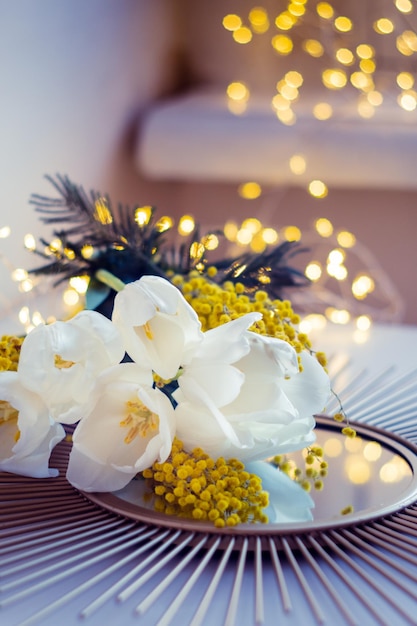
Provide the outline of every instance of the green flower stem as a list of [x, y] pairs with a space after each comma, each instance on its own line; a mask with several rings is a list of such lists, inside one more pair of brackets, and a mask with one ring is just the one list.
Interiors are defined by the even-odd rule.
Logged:
[[119, 292], [123, 290], [125, 286], [125, 283], [115, 276], [115, 275], [108, 271], [103, 269], [99, 269], [95, 274], [95, 278], [99, 281], [108, 286], [117, 292]]

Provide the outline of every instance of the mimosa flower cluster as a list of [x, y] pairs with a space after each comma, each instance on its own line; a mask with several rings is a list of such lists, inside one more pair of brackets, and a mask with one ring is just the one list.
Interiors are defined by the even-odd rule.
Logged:
[[267, 522], [268, 518], [262, 510], [269, 504], [268, 492], [262, 490], [262, 481], [257, 475], [247, 472], [243, 463], [235, 459], [226, 460], [221, 457], [215, 460], [210, 457], [200, 448], [196, 448], [190, 453], [184, 452], [182, 442], [175, 438], [170, 456], [165, 463], [155, 462], [150, 469], [144, 470], [143, 474], [150, 487], [150, 492], [156, 496], [154, 504], [156, 510], [166, 514], [190, 519], [211, 521], [216, 528], [231, 527], [241, 523]]
[[[48, 466], [51, 450], [65, 435], [63, 424], [75, 424], [67, 478], [77, 488], [84, 491], [116, 491], [123, 488], [138, 474], [159, 466], [166, 469], [177, 453], [174, 441], [182, 441], [184, 454], [192, 455], [196, 448], [202, 449], [206, 459], [236, 459], [245, 466], [241, 478], [253, 473], [262, 480], [262, 489], [269, 493], [268, 517], [273, 520], [310, 519], [312, 502], [308, 494], [285, 474], [263, 462], [265, 458], [305, 448], [314, 442], [315, 414], [323, 410], [330, 394], [330, 383], [326, 371], [299, 339], [269, 335], [264, 309], [243, 311], [208, 329], [203, 326], [196, 310], [176, 286], [166, 279], [155, 276], [144, 276], [128, 284], [116, 295], [111, 320], [94, 311], [84, 310], [70, 320], [36, 327], [22, 342], [16, 371], [0, 371], [0, 469], [30, 476], [48, 477], [57, 473]], [[196, 508], [214, 522], [221, 517], [213, 513], [214, 491], [210, 489]], [[167, 508], [172, 499], [169, 490], [157, 494]], [[222, 520], [231, 525], [240, 519], [232, 512]], [[173, 497], [184, 498], [191, 494], [179, 495], [182, 482]]]

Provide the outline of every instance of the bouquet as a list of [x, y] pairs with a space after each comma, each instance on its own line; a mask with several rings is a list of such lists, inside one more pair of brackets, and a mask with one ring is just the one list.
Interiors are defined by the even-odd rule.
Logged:
[[[85, 492], [118, 491], [134, 480], [146, 480], [146, 498], [162, 513], [212, 522], [217, 528], [250, 522], [306, 521], [312, 518], [313, 502], [308, 492], [311, 482], [320, 488], [327, 470], [322, 450], [315, 444], [315, 414], [322, 412], [332, 391], [323, 354], [314, 351], [307, 336], [298, 330], [299, 317], [293, 312], [290, 301], [276, 298], [277, 280], [268, 290], [262, 277], [280, 274], [288, 279], [292, 271], [282, 271], [283, 252], [269, 253], [270, 266], [262, 259], [246, 259], [246, 276], [242, 260], [209, 264], [196, 248], [202, 241], [191, 241], [187, 264], [170, 263], [155, 243], [162, 231], [157, 224], [136, 223], [132, 240], [132, 222], [122, 215], [118, 232], [108, 202], [106, 219], [96, 217], [103, 200], [93, 195], [90, 200], [66, 179], [59, 179], [65, 207], [89, 223], [90, 230], [83, 228], [82, 240], [69, 241], [68, 232], [58, 231], [63, 243], [53, 262], [37, 271], [74, 275], [88, 272], [94, 301], [111, 299], [111, 312], [105, 315], [98, 310], [84, 309], [70, 319], [37, 326], [25, 338], [3, 337], [0, 355], [0, 470], [41, 478], [54, 477], [57, 472], [49, 466], [51, 451], [69, 432], [73, 443], [66, 476], [74, 487]], [[318, 462], [318, 470], [297, 468], [291, 478], [286, 470], [286, 454], [306, 448], [306, 465]], [[86, 244], [96, 247], [95, 255], [85, 259], [81, 252]], [[355, 432], [347, 426], [344, 433], [353, 436]], [[114, 267], [123, 268], [119, 275], [113, 273]], [[343, 412], [335, 417], [344, 420]]]

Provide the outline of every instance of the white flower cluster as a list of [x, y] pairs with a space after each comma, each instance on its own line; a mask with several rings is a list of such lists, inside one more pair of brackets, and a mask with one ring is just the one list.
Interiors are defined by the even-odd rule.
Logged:
[[[0, 470], [40, 477], [55, 475], [48, 466], [51, 449], [65, 436], [62, 424], [76, 424], [67, 476], [73, 485], [84, 491], [113, 491], [123, 488], [139, 472], [151, 466], [155, 461], [164, 462], [170, 453], [174, 435], [182, 440], [187, 450], [199, 446], [212, 456], [236, 457], [246, 463], [303, 448], [314, 441], [314, 414], [323, 410], [330, 393], [329, 378], [317, 361], [306, 351], [300, 355], [303, 368], [299, 371], [296, 351], [285, 341], [260, 335], [247, 329], [262, 316], [253, 312], [203, 333], [197, 315], [178, 289], [167, 280], [154, 276], [145, 276], [127, 285], [115, 298], [112, 321], [94, 311], [83, 311], [70, 320], [37, 327], [24, 339], [17, 372], [0, 372]], [[155, 374], [161, 381], [177, 379], [178, 385], [171, 398], [154, 383]], [[126, 352], [133, 362], [122, 362]]]

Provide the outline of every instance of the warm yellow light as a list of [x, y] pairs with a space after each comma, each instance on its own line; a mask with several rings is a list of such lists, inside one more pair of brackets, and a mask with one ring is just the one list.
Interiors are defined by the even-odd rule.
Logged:
[[363, 441], [361, 437], [357, 436], [353, 438], [345, 438], [344, 441], [344, 446], [347, 451], [352, 453], [359, 452], [363, 446]]
[[214, 250], [218, 248], [219, 244], [219, 239], [216, 234], [212, 233], [209, 234], [202, 238], [202, 243], [207, 250]]
[[280, 94], [276, 94], [272, 99], [272, 104], [274, 108], [278, 111], [282, 111], [287, 110], [291, 107], [291, 102], [285, 98]]
[[278, 232], [273, 228], [269, 227], [262, 230], [262, 237], [265, 242], [265, 243], [269, 245], [274, 244], [278, 241], [279, 237]]
[[371, 318], [367, 315], [360, 315], [356, 320], [356, 327], [361, 331], [368, 331], [372, 324], [372, 322]]
[[396, 47], [399, 52], [405, 56], [410, 56], [414, 53], [413, 52], [410, 48], [405, 42], [402, 36], [400, 36], [396, 38]]
[[253, 238], [253, 234], [251, 230], [242, 228], [238, 231], [236, 238], [237, 242], [242, 245], [249, 245]]
[[356, 455], [347, 458], [345, 467], [347, 475], [349, 479], [352, 483], [357, 485], [366, 483], [370, 480], [371, 474], [370, 468], [368, 463], [365, 459], [358, 455]]
[[332, 6], [328, 3], [326, 2], [319, 2], [316, 7], [317, 14], [322, 18], [325, 19], [330, 19], [332, 18], [334, 14], [334, 10]]
[[89, 283], [89, 279], [90, 280], [88, 276], [79, 276], [75, 277], [72, 277], [69, 281], [69, 285], [74, 289], [80, 294], [85, 294], [88, 288]]
[[401, 107], [405, 110], [410, 112], [416, 109], [417, 103], [417, 93], [411, 90], [409, 90], [401, 93], [398, 97], [398, 102]]
[[381, 468], [379, 472], [379, 476], [382, 482], [387, 483], [394, 483], [400, 481], [403, 476], [400, 468], [398, 464], [396, 464], [393, 460], [389, 462], [384, 464]]
[[350, 49], [346, 48], [339, 48], [336, 52], [336, 59], [341, 63], [345, 65], [351, 65], [354, 61], [354, 55]]
[[324, 102], [320, 102], [315, 105], [313, 109], [313, 114], [316, 119], [323, 121], [328, 119], [332, 116], [333, 112], [333, 110], [332, 106], [328, 103]]
[[315, 223], [315, 228], [319, 235], [326, 238], [327, 237], [331, 236], [333, 232], [333, 226], [330, 220], [326, 218], [318, 218]]
[[306, 161], [304, 156], [299, 154], [292, 155], [289, 161], [289, 166], [292, 173], [296, 175], [301, 175], [305, 172], [306, 168]]
[[69, 306], [73, 306], [77, 304], [79, 301], [79, 295], [75, 289], [70, 288], [64, 291], [63, 297], [64, 303]]
[[30, 292], [33, 288], [34, 286], [33, 281], [28, 278], [19, 283], [19, 291], [26, 293]]
[[228, 221], [225, 225], [223, 231], [225, 236], [229, 241], [234, 242], [236, 239], [238, 231], [238, 227], [236, 223], [232, 221]]
[[180, 235], [185, 236], [191, 233], [192, 233], [195, 228], [195, 222], [194, 218], [190, 215], [183, 215], [180, 219], [178, 224], [178, 228], [177, 229]]
[[284, 238], [288, 241], [298, 241], [301, 239], [301, 235], [302, 235], [301, 231], [298, 227], [294, 226], [287, 226], [284, 230]]
[[302, 17], [305, 13], [306, 10], [303, 4], [298, 3], [294, 2], [291, 2], [288, 6], [288, 12], [292, 15], [297, 18]]
[[340, 440], [337, 438], [330, 437], [324, 442], [323, 447], [324, 453], [326, 457], [335, 458], [339, 456], [343, 451], [343, 446]]
[[308, 53], [311, 57], [317, 58], [321, 57], [324, 53], [324, 48], [320, 41], [313, 39], [308, 39], [303, 41], [302, 46], [303, 50]]
[[348, 323], [350, 319], [350, 314], [348, 310], [342, 309], [337, 309], [333, 307], [328, 307], [325, 312], [326, 316], [330, 321], [334, 323], [343, 325]]
[[376, 64], [374, 60], [370, 59], [362, 59], [359, 64], [360, 70], [365, 73], [370, 74], [374, 73], [376, 70]]
[[64, 248], [64, 253], [67, 258], [67, 259], [71, 260], [75, 259], [75, 253], [72, 249], [68, 248]]
[[319, 262], [311, 261], [307, 266], [305, 270], [305, 274], [307, 278], [314, 282], [315, 281], [319, 280], [322, 274], [322, 268], [320, 263]]
[[324, 182], [320, 180], [314, 180], [309, 183], [308, 189], [309, 193], [314, 197], [318, 198], [322, 198], [326, 197], [328, 193], [328, 189]]
[[359, 100], [357, 105], [357, 109], [360, 116], [365, 119], [370, 119], [375, 113], [375, 109], [371, 103], [367, 100]]
[[356, 71], [351, 74], [350, 79], [351, 82], [354, 87], [361, 90], [366, 90], [372, 83], [372, 82], [368, 75], [362, 72]]
[[396, 454], [392, 459], [383, 465], [379, 471], [379, 476], [383, 483], [392, 483], [400, 481], [405, 476], [409, 476], [410, 472], [410, 468], [407, 462], [400, 456]]
[[8, 226], [4, 226], [0, 228], [0, 238], [6, 238], [10, 236], [11, 232], [11, 228]]
[[262, 191], [261, 186], [256, 182], [251, 181], [240, 185], [238, 188], [238, 192], [241, 197], [247, 199], [256, 199], [261, 195]]
[[353, 24], [351, 20], [348, 17], [344, 16], [340, 16], [335, 19], [334, 24], [335, 27], [338, 31], [343, 32], [348, 32], [353, 28]]
[[21, 324], [25, 325], [29, 323], [30, 319], [30, 312], [28, 307], [24, 305], [20, 310], [18, 314], [18, 318]]
[[60, 251], [62, 248], [62, 242], [59, 238], [55, 238], [53, 239], [52, 239], [49, 245], [49, 249], [54, 253]]
[[300, 323], [299, 328], [300, 332], [304, 332], [308, 334], [312, 331], [316, 329], [317, 330], [321, 330], [326, 327], [327, 322], [326, 318], [321, 314], [310, 314], [303, 318]]
[[152, 207], [150, 206], [144, 206], [136, 208], [135, 213], [135, 220], [139, 227], [142, 227], [148, 224], [151, 218], [152, 214]]
[[335, 264], [340, 264], [344, 262], [346, 255], [344, 251], [336, 248], [336, 249], [331, 250], [327, 258], [328, 263]]
[[95, 207], [94, 218], [102, 224], [105, 225], [111, 224], [113, 222], [113, 218], [110, 210], [107, 205], [107, 200], [104, 198], [98, 198], [95, 202]]
[[163, 216], [156, 222], [155, 227], [161, 233], [166, 231], [173, 227], [174, 221], [173, 223], [173, 219], [169, 216]]
[[185, 215], [180, 218], [178, 226], [178, 233], [184, 236], [189, 234], [194, 230], [195, 226], [195, 222], [193, 217], [189, 215]]
[[374, 90], [369, 92], [368, 91], [367, 96], [366, 96], [369, 102], [372, 106], [380, 106], [383, 102], [383, 96], [381, 92]]
[[370, 293], [374, 290], [375, 286], [374, 280], [370, 276], [366, 274], [359, 274], [355, 279], [352, 284], [352, 292], [355, 298], [359, 299], [363, 299]]
[[87, 244], [83, 246], [81, 250], [81, 254], [84, 259], [88, 259], [92, 257], [94, 253], [94, 247], [90, 245]]
[[205, 250], [205, 246], [200, 242], [195, 241], [191, 244], [189, 252], [190, 257], [194, 262], [199, 261], [200, 261], [204, 254]]
[[238, 116], [243, 114], [246, 111], [247, 107], [247, 101], [245, 100], [233, 100], [229, 98], [227, 101], [227, 107], [230, 112], [234, 115]]
[[345, 266], [338, 263], [329, 263], [326, 268], [327, 274], [332, 277], [339, 281], [342, 281], [346, 279], [348, 274], [347, 268]]
[[406, 56], [410, 56], [417, 51], [417, 34], [413, 31], [404, 31], [396, 40], [396, 46], [400, 53]]
[[402, 89], [407, 90], [412, 88], [414, 84], [414, 76], [409, 72], [404, 71], [399, 73], [396, 78], [397, 85]]
[[290, 108], [286, 110], [277, 110], [276, 114], [279, 120], [286, 125], [293, 125], [296, 121], [296, 116], [294, 112]]
[[265, 9], [261, 7], [254, 7], [249, 13], [249, 20], [254, 31], [259, 34], [267, 31], [269, 27], [269, 20], [268, 15]]
[[250, 29], [247, 27], [243, 26], [233, 31], [233, 38], [237, 43], [241, 44], [245, 44], [249, 43], [252, 39], [252, 33]]
[[275, 24], [278, 29], [283, 30], [290, 30], [296, 22], [297, 18], [293, 15], [287, 11], [280, 13], [275, 20]]
[[234, 31], [240, 28], [242, 24], [242, 20], [241, 19], [238, 15], [234, 14], [229, 14], [224, 17], [222, 22], [223, 26], [226, 30], [233, 31]]
[[293, 49], [293, 41], [289, 36], [285, 35], [277, 35], [272, 38], [271, 43], [276, 52], [282, 55], [287, 55], [291, 53]]
[[394, 25], [392, 21], [390, 19], [386, 18], [380, 18], [373, 24], [374, 30], [379, 34], [388, 34], [392, 33], [394, 29]]
[[340, 246], [344, 248], [349, 248], [353, 247], [356, 243], [356, 238], [354, 234], [348, 231], [341, 231], [337, 233], [337, 241]]
[[297, 71], [293, 70], [286, 72], [284, 79], [287, 84], [291, 87], [295, 88], [299, 88], [303, 83], [303, 77], [301, 73]]
[[322, 79], [323, 83], [327, 88], [332, 89], [340, 89], [344, 87], [347, 82], [347, 78], [346, 73], [344, 70], [336, 68], [336, 69], [329, 68], [322, 72]]
[[295, 101], [298, 99], [299, 93], [298, 89], [286, 83], [280, 86], [280, 92], [282, 96], [286, 99], [290, 101]]
[[25, 248], [32, 251], [36, 249], [36, 242], [35, 237], [31, 234], [29, 233], [24, 236], [24, 244]]
[[411, 1], [409, 0], [395, 0], [395, 5], [398, 10], [403, 13], [411, 13], [413, 10], [413, 6]]
[[261, 233], [260, 235], [259, 233], [255, 235], [250, 243], [250, 247], [252, 251], [258, 254], [262, 253], [266, 248], [267, 245], [263, 239]]
[[226, 92], [229, 98], [233, 100], [240, 101], [246, 101], [249, 97], [250, 93], [247, 87], [244, 83], [240, 82], [233, 82], [228, 85]]
[[259, 219], [255, 218], [247, 218], [242, 222], [241, 227], [243, 229], [247, 229], [253, 234], [255, 234], [259, 232], [262, 228], [262, 224]]
[[375, 55], [375, 51], [373, 47], [371, 45], [367, 44], [359, 44], [356, 48], [356, 52], [359, 58], [364, 59], [371, 59]]
[[43, 317], [39, 311], [34, 311], [32, 315], [32, 322], [34, 326], [38, 326], [44, 323], [44, 321]]
[[402, 33], [402, 37], [406, 44], [413, 52], [417, 52], [417, 34], [413, 31], [407, 30]]
[[12, 280], [17, 282], [22, 281], [28, 278], [28, 273], [25, 269], [21, 268], [16, 268], [11, 274], [11, 276]]

